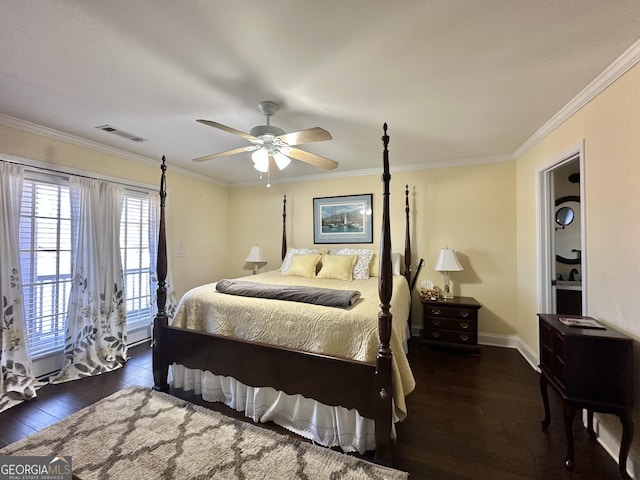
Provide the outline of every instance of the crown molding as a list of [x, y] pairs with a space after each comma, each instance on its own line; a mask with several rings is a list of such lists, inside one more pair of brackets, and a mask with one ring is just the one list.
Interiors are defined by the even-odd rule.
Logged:
[[[0, 113], [0, 124], [13, 128], [50, 138], [110, 155], [136, 162], [148, 166], [157, 167], [161, 161], [133, 153], [80, 137], [4, 114]], [[228, 184], [204, 175], [198, 174], [175, 165], [171, 165], [171, 170], [182, 175], [198, 179], [209, 183], [213, 183], [225, 187], [231, 186]]]
[[518, 159], [531, 149], [562, 124], [612, 84], [640, 61], [640, 40], [638, 40], [599, 75], [595, 79], [549, 120], [518, 148], [513, 154], [514, 159]]
[[[510, 154], [496, 156], [460, 159], [455, 160], [441, 161], [430, 163], [422, 163], [390, 167], [390, 173], [417, 171], [433, 169], [486, 164], [512, 161], [516, 159]], [[269, 181], [271, 185], [280, 184], [327, 180], [343, 178], [358, 177], [377, 175], [382, 174], [382, 166], [377, 168], [364, 169], [303, 176], [274, 180]], [[245, 182], [231, 184], [227, 185], [232, 188], [250, 187], [257, 186], [265, 186], [264, 180], [257, 181]]]
[[[0, 124], [82, 147], [139, 163], [157, 168], [159, 161], [148, 157], [136, 154], [100, 143], [0, 113]], [[511, 154], [498, 156], [471, 158], [390, 167], [391, 173], [413, 171], [501, 162], [515, 160]], [[316, 174], [270, 181], [272, 185], [277, 184], [317, 181], [375, 175], [380, 175], [383, 167], [321, 174]], [[180, 174], [224, 187], [233, 188], [249, 187], [265, 185], [264, 180], [234, 183], [228, 183], [200, 174], [191, 171], [171, 164], [171, 170]]]

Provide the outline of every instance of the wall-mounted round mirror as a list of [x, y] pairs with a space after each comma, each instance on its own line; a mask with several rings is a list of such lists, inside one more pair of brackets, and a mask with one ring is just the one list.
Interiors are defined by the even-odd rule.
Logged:
[[570, 207], [566, 206], [558, 209], [556, 213], [556, 218], [555, 216], [556, 223], [563, 227], [563, 228], [572, 223], [574, 219], [574, 210]]

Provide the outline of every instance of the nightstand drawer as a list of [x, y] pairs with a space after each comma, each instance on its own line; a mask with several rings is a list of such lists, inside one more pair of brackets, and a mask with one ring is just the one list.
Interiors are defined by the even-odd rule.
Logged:
[[445, 330], [428, 329], [428, 328], [423, 331], [423, 339], [427, 341], [447, 342], [451, 343], [460, 344], [477, 345], [477, 336], [475, 331], [465, 332]]
[[443, 306], [437, 305], [424, 305], [424, 317], [443, 317], [456, 319], [477, 320], [477, 309], [472, 308]]
[[477, 331], [475, 318], [471, 319], [466, 319], [442, 318], [435, 316], [425, 316], [424, 321], [424, 328], [441, 329], [447, 330], [466, 331], [476, 332]]

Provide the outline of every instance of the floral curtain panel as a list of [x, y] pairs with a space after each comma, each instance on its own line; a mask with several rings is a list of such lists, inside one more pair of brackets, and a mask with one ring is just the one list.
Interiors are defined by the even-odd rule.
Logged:
[[69, 183], [71, 197], [72, 221], [73, 281], [70, 294], [65, 343], [65, 357], [62, 371], [50, 379], [51, 383], [60, 383], [87, 376], [96, 375], [119, 368], [127, 361], [126, 331], [126, 306], [124, 294], [123, 274], [119, 243], [120, 219], [122, 210], [124, 189], [120, 185], [88, 178], [71, 178]]
[[36, 397], [36, 389], [40, 386], [33, 376], [31, 360], [25, 340], [24, 310], [20, 277], [19, 234], [20, 212], [23, 178], [23, 167], [0, 161], [0, 322], [1, 364], [0, 387], [0, 411], [5, 410], [23, 401]]

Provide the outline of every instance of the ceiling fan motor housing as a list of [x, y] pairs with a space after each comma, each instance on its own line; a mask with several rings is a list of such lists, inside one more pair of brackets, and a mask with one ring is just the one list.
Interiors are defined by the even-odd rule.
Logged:
[[275, 137], [286, 134], [286, 132], [280, 128], [272, 125], [260, 125], [252, 128], [249, 133], [253, 136], [258, 138], [265, 139], [262, 137], [267, 136]]

